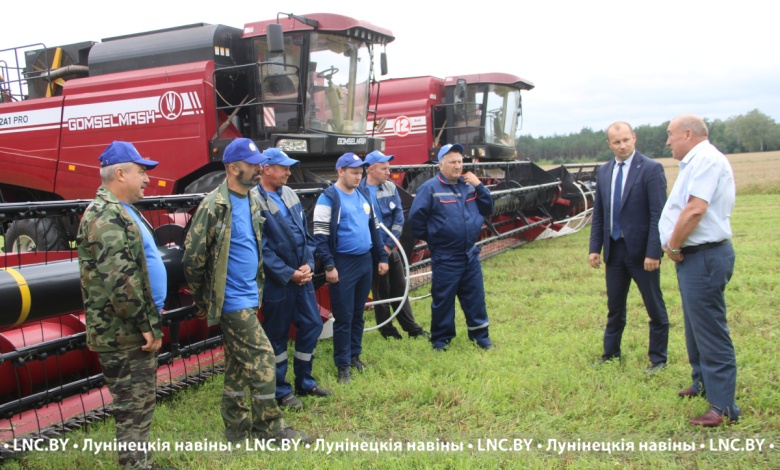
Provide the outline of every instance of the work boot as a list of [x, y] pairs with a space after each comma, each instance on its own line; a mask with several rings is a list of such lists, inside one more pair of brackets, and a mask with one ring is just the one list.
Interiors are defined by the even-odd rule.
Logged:
[[304, 409], [304, 405], [293, 393], [289, 393], [289, 394], [281, 398], [277, 399], [277, 404], [281, 407], [291, 411], [298, 411]]
[[365, 371], [367, 367], [367, 365], [361, 361], [359, 356], [353, 356], [352, 359], [351, 366], [361, 372]]
[[291, 440], [298, 440], [304, 444], [310, 444], [311, 440], [308, 435], [300, 431], [297, 431], [290, 427], [287, 427], [272, 437], [278, 441]]
[[339, 366], [338, 369], [338, 378], [340, 383], [345, 384], [349, 384], [351, 379], [351, 373], [350, 366]]
[[384, 334], [386, 333], [382, 333], [383, 338], [387, 340], [393, 339], [398, 340], [402, 340], [403, 338], [398, 332], [397, 330], [391, 332]]

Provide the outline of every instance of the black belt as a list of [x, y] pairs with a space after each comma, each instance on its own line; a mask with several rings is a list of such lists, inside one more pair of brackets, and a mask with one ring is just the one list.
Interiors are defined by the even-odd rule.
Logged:
[[721, 241], [715, 242], [710, 242], [692, 246], [689, 246], [681, 248], [681, 254], [692, 254], [702, 250], [718, 247], [730, 242], [729, 238]]

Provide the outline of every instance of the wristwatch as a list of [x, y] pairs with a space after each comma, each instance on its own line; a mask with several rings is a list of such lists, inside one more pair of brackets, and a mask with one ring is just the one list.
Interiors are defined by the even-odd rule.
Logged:
[[681, 254], [681, 249], [673, 249], [667, 244], [665, 244], [664, 247], [665, 248], [669, 251], [670, 254], [677, 255]]
[[329, 265], [325, 267], [325, 272], [330, 272], [334, 270], [335, 268], [335, 266], [333, 265]]

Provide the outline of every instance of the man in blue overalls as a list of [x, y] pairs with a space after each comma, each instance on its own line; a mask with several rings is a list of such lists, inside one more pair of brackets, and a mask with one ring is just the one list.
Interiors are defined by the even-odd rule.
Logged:
[[455, 300], [456, 294], [466, 318], [469, 339], [485, 350], [493, 348], [488, 333], [488, 321], [481, 265], [479, 256], [480, 248], [475, 245], [485, 218], [493, 212], [493, 201], [489, 191], [472, 172], [462, 173], [464, 147], [459, 144], [446, 144], [438, 153], [440, 173], [421, 185], [416, 194], [409, 215], [412, 234], [419, 239], [427, 241], [431, 253], [432, 267], [431, 342], [435, 350], [445, 350], [455, 335]]
[[338, 181], [318, 197], [314, 212], [314, 237], [316, 244], [316, 255], [325, 267], [325, 274], [329, 289], [333, 316], [334, 362], [338, 369], [338, 379], [345, 385], [351, 381], [351, 367], [361, 372], [367, 367], [360, 358], [364, 325], [363, 311], [371, 286], [373, 265], [377, 263], [377, 271], [381, 276], [388, 271], [387, 257], [378, 230], [377, 222], [368, 194], [359, 188], [365, 163], [354, 153], [346, 153], [337, 160]]
[[[303, 409], [303, 404], [295, 395], [323, 397], [331, 395], [333, 391], [319, 387], [312, 375], [313, 354], [322, 328], [322, 323], [312, 281], [314, 266], [314, 242], [308, 230], [304, 211], [299, 199], [293, 190], [285, 186], [290, 175], [290, 167], [300, 162], [290, 158], [279, 148], [268, 148], [262, 153], [267, 159], [263, 166], [260, 185], [256, 187], [263, 216], [266, 220], [263, 226], [263, 265], [266, 281], [263, 293], [263, 327], [274, 349], [276, 357], [276, 397], [280, 406], [290, 409]], [[294, 362], [295, 384], [295, 394], [286, 378], [288, 366], [288, 345], [290, 324], [296, 327]]]

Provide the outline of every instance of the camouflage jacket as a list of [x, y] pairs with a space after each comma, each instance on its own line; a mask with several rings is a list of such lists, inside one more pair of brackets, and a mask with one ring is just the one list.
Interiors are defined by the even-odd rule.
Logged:
[[96, 196], [84, 213], [78, 231], [77, 240], [82, 292], [86, 314], [87, 346], [93, 351], [108, 352], [139, 347], [146, 343], [141, 333], [153, 331], [155, 338], [162, 338], [160, 315], [153, 300], [140, 229], [111, 191], [101, 185]]
[[[185, 251], [183, 261], [185, 276], [189, 285], [193, 300], [198, 309], [207, 312], [209, 326], [219, 324], [225, 297], [225, 288], [232, 222], [232, 211], [227, 182], [223, 182], [220, 186], [207, 195], [201, 202], [192, 219], [185, 240]], [[259, 298], [262, 298], [263, 278], [261, 237], [264, 220], [261, 213], [257, 192], [249, 192], [249, 198], [252, 222], [256, 237], [259, 255], [257, 275], [257, 283], [259, 291]]]

